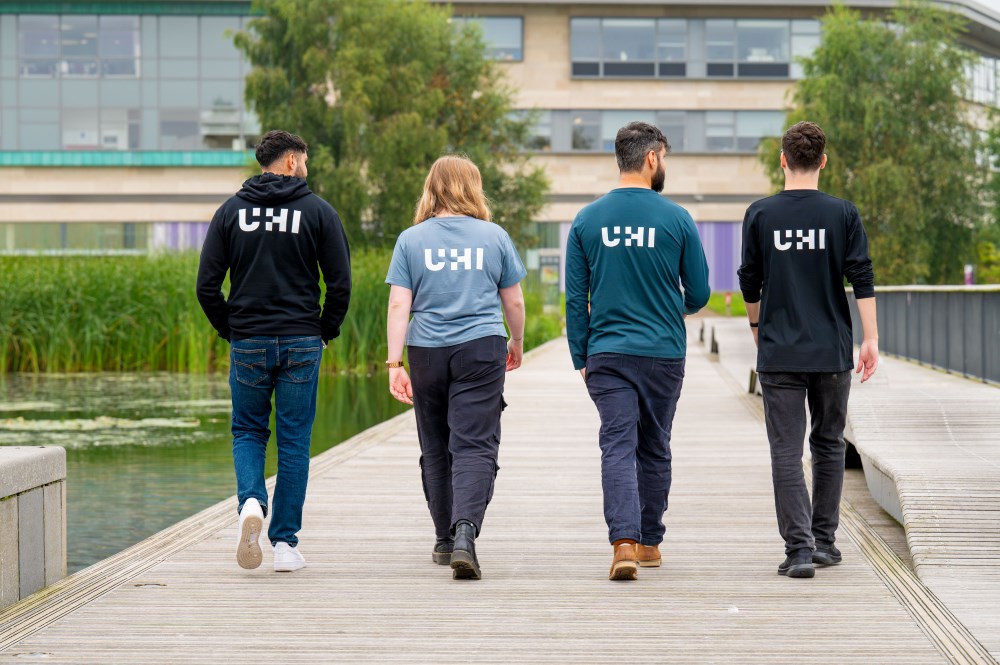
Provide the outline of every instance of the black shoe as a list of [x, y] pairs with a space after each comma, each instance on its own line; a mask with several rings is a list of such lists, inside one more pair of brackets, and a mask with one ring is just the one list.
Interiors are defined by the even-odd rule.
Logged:
[[778, 574], [796, 578], [811, 578], [815, 576], [815, 571], [812, 560], [812, 551], [809, 549], [801, 549], [786, 557], [785, 561], [778, 566]]
[[826, 566], [839, 564], [842, 560], [842, 556], [840, 551], [832, 544], [830, 545], [818, 545], [812, 555], [812, 563]]
[[432, 552], [432, 560], [435, 564], [442, 565], [450, 565], [452, 553], [454, 548], [454, 540], [451, 538], [439, 538]]
[[453, 571], [453, 579], [470, 579], [477, 580], [481, 579], [481, 573], [475, 551], [476, 528], [472, 523], [463, 520], [458, 523], [455, 528], [454, 548], [450, 560], [450, 564]]

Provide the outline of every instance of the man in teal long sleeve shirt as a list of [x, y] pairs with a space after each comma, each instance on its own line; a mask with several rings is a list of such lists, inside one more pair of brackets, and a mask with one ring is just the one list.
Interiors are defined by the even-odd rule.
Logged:
[[618, 131], [615, 144], [620, 176], [618, 188], [581, 210], [569, 232], [566, 263], [566, 296], [567, 330], [574, 367], [580, 370], [601, 417], [600, 439], [605, 516], [614, 553], [610, 576], [612, 580], [635, 580], [638, 566], [658, 566], [671, 478], [670, 435], [683, 378], [686, 349], [685, 315], [695, 313], [707, 303], [710, 294], [707, 263], [696, 228], [688, 211], [661, 195], [665, 178], [664, 160], [670, 144], [659, 128], [635, 121]]

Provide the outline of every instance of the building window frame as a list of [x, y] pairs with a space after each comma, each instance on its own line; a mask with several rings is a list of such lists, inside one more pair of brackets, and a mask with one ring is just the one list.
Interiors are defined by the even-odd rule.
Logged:
[[492, 47], [486, 36], [486, 28], [485, 23], [482, 24], [483, 34], [487, 55], [492, 60], [499, 63], [519, 63], [524, 61], [525, 41], [525, 21], [523, 15], [504, 15], [492, 14], [488, 15], [461, 14], [452, 16], [452, 24], [457, 26], [476, 21], [481, 22], [488, 20], [517, 20], [519, 25], [519, 46], [516, 50], [516, 57], [498, 57], [496, 51], [502, 50], [506, 47]]

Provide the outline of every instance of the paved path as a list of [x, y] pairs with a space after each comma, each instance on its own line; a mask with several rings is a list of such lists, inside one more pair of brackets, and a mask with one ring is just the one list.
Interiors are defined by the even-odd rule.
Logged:
[[871, 546], [863, 532], [846, 528], [840, 543], [846, 561], [807, 580], [789, 580], [774, 573], [784, 554], [774, 519], [768, 451], [762, 424], [734, 384], [696, 343], [691, 344], [685, 387], [674, 428], [674, 481], [662, 569], [641, 569], [636, 583], [611, 583], [606, 578], [611, 553], [602, 516], [596, 412], [579, 377], [570, 367], [564, 339], [544, 347], [509, 378], [496, 496], [478, 545], [485, 578], [480, 582], [453, 582], [448, 569], [429, 563], [433, 533], [421, 492], [415, 429], [408, 413], [314, 459], [301, 547], [310, 565], [295, 574], [273, 574], [269, 551], [260, 570], [243, 572], [234, 563], [235, 518], [231, 501], [207, 511], [0, 614], [0, 663], [22, 663], [31, 658], [73, 663], [412, 662], [593, 662], [764, 663], [795, 662], [908, 664], [948, 662], [910, 602], [871, 560]]

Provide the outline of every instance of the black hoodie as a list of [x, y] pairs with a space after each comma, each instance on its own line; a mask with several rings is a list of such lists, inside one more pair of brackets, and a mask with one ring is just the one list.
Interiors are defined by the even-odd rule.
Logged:
[[[348, 308], [351, 289], [350, 259], [348, 242], [338, 214], [329, 204], [311, 191], [303, 179], [264, 172], [247, 180], [240, 191], [220, 207], [212, 219], [202, 251], [197, 281], [198, 299], [210, 322], [225, 340], [240, 339], [260, 335], [320, 335], [325, 342], [338, 336]], [[228, 270], [231, 284], [228, 302], [220, 290]], [[326, 285], [326, 298], [320, 311], [320, 269]]]

